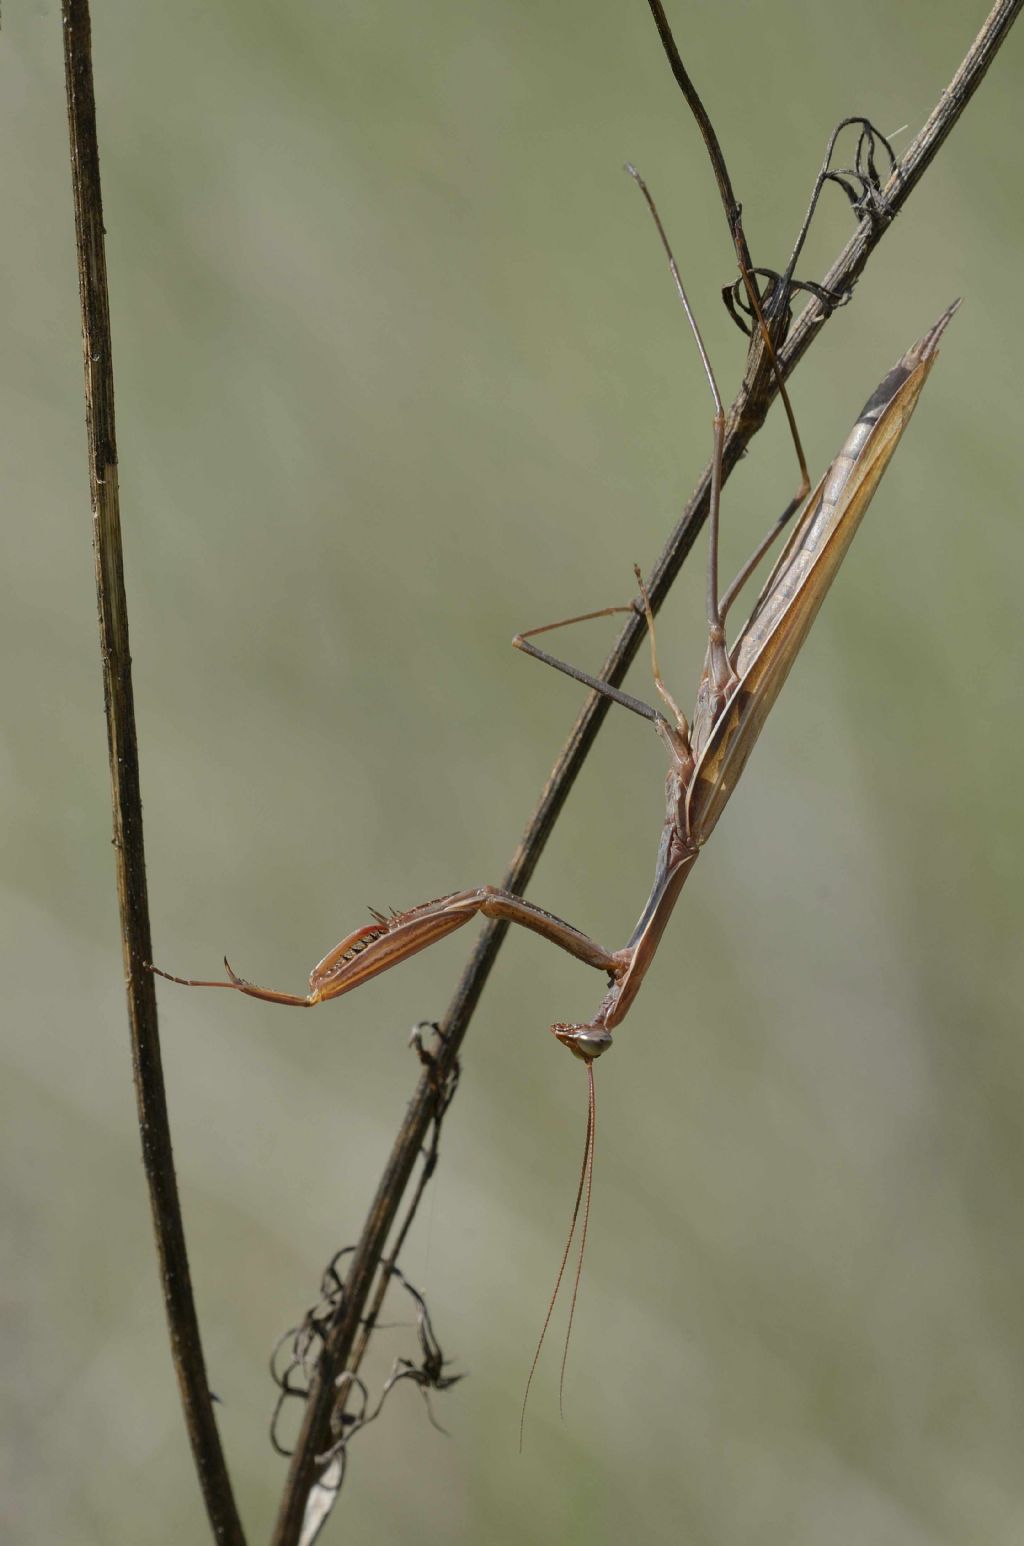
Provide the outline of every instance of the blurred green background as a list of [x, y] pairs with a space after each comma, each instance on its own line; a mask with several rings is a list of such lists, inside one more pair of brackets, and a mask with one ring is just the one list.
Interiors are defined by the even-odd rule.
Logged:
[[[557, 1419], [557, 1329], [531, 1397], [524, 1455], [517, 1454], [518, 1405], [568, 1219], [584, 1122], [584, 1079], [544, 1027], [594, 1009], [600, 981], [532, 936], [510, 939], [472, 1030], [436, 1182], [404, 1260], [464, 1381], [437, 1406], [451, 1439], [434, 1432], [410, 1387], [354, 1445], [343, 1505], [324, 1539], [613, 1542], [780, 1546], [1018, 1543], [1024, 1534], [1024, 1155], [1020, 840], [1021, 320], [1021, 35], [1017, 35], [792, 389], [813, 466], [823, 466], [886, 368], [957, 293], [966, 297], [917, 417], [611, 1057], [600, 1065], [596, 1196], [562, 1425]], [[140, 6], [96, 3], [94, 36], [115, 346], [127, 569], [157, 961], [180, 973], [215, 974], [222, 954], [256, 980], [299, 989], [311, 964], [366, 914], [500, 876], [579, 701], [579, 689], [510, 651], [517, 629], [630, 597], [634, 560], [649, 568], [709, 449], [707, 394], [647, 217], [620, 164], [632, 157], [657, 193], [725, 387], [742, 372], [742, 341], [716, 300], [734, 265], [711, 176], [641, 1]], [[3, 1204], [9, 1537], [68, 1546], [205, 1539], [163, 1327], [134, 1122], [111, 858], [108, 781], [95, 627], [77, 303], [57, 4], [6, 7], [0, 45], [3, 543]], [[314, 1298], [322, 1263], [357, 1232], [416, 1073], [406, 1030], [446, 1006], [470, 930], [360, 993], [305, 1019], [233, 996], [160, 988], [165, 1058], [194, 1273], [223, 1434], [252, 1540], [264, 1539], [285, 1472], [267, 1445], [269, 1347]], [[831, 125], [857, 111], [909, 142], [985, 15], [958, 0], [673, 4], [670, 14], [726, 148], [758, 262], [783, 263]], [[645, 725], [613, 714], [530, 892], [610, 945], [625, 941], [646, 892], [662, 813], [663, 752]], [[725, 566], [737, 565], [795, 482], [790, 447], [774, 419], [727, 492]], [[690, 702], [700, 666], [700, 561], [662, 614], [661, 653], [677, 695]], [[851, 227], [834, 193], [800, 269], [818, 278]], [[582, 663], [602, 660], [611, 621], [562, 641]], [[414, 1344], [399, 1327], [372, 1373]]]

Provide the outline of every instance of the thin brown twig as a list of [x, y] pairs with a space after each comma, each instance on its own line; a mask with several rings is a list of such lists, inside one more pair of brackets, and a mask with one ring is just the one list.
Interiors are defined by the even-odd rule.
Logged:
[[160, 1053], [154, 981], [145, 965], [151, 956], [139, 772], [119, 508], [112, 355], [88, 0], [63, 0], [62, 11], [70, 148], [83, 335], [87, 434], [95, 564], [105, 705], [112, 786], [114, 845], [133, 1067], [144, 1167], [148, 1186], [173, 1357], [195, 1464], [215, 1539], [233, 1546], [244, 1546], [244, 1536], [232, 1492], [212, 1406], [193, 1295], [175, 1173]]
[[374, 1332], [393, 1269], [414, 1221], [423, 1194], [433, 1175], [440, 1157], [440, 1140], [444, 1118], [457, 1090], [459, 1071], [457, 1060], [448, 1062], [444, 1073], [438, 1055], [442, 1044], [439, 1033], [435, 1038], [436, 1050], [419, 1053], [429, 1076], [433, 1081], [433, 1109], [430, 1116], [431, 1132], [429, 1142], [423, 1147], [419, 1176], [402, 1221], [395, 1235], [387, 1259], [382, 1262], [376, 1290], [362, 1319], [362, 1327], [352, 1355], [353, 1369], [358, 1369]]
[[[436, 1081], [429, 1073], [420, 1079], [402, 1121], [354, 1253], [336, 1319], [328, 1332], [321, 1364], [313, 1383], [272, 1540], [274, 1546], [292, 1546], [300, 1539], [306, 1500], [317, 1479], [318, 1456], [327, 1446], [339, 1377], [352, 1365], [353, 1344], [391, 1230], [434, 1112]], [[823, 288], [843, 295], [851, 290], [877, 245], [956, 123], [1009, 32], [1024, 0], [998, 0], [953, 78], [883, 190], [889, 220], [864, 219], [824, 279]], [[606, 698], [592, 693], [579, 715], [556, 762], [501, 886], [519, 894], [525, 889], [570, 790], [611, 706]], [[508, 926], [499, 921], [486, 925], [463, 973], [444, 1021], [439, 1073], [456, 1058]], [[728, 420], [722, 477], [727, 477], [760, 427], [779, 387], [775, 375], [765, 368], [759, 339]], [[647, 585], [654, 610], [663, 602], [707, 516], [711, 478], [709, 466], [669, 538]], [[779, 356], [783, 380], [789, 376], [827, 320], [827, 310], [816, 299], [803, 311]], [[639, 614], [627, 620], [599, 675], [614, 685], [621, 683], [642, 642], [646, 623]], [[712, 158], [732, 238], [737, 241], [735, 199], [719, 148]], [[669, 59], [677, 55], [661, 6], [650, 0]], [[699, 100], [687, 76], [687, 101]], [[711, 127], [701, 106], [700, 128]], [[719, 145], [712, 130], [705, 143]]]

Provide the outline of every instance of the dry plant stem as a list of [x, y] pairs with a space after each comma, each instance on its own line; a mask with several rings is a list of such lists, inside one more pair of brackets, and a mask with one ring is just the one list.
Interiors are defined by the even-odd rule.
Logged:
[[[434, 1112], [435, 1084], [430, 1074], [422, 1076], [408, 1105], [355, 1251], [336, 1318], [328, 1333], [320, 1368], [313, 1382], [274, 1534], [272, 1546], [292, 1546], [299, 1539], [306, 1499], [317, 1478], [319, 1454], [328, 1449], [337, 1378], [349, 1367], [354, 1343], [374, 1277]], [[842, 293], [853, 285], [880, 240], [959, 118], [1006, 37], [1024, 0], [999, 0], [927, 122], [905, 154], [883, 192], [890, 212], [886, 225], [865, 218], [824, 279], [824, 287]], [[501, 885], [503, 889], [520, 894], [528, 884], [549, 835], [609, 709], [609, 699], [592, 693], [576, 720]], [[486, 926], [460, 980], [442, 1026], [445, 1040], [438, 1071], [443, 1074], [457, 1054], [508, 926], [501, 921]], [[759, 363], [761, 348], [755, 348], [739, 393], [729, 415], [724, 450], [723, 478], [727, 476], [757, 432], [777, 391], [776, 377]], [[669, 539], [647, 585], [654, 610], [663, 602], [708, 514], [711, 474], [709, 466]], [[639, 614], [629, 619], [598, 675], [614, 685], [620, 685], [645, 636], [645, 620]], [[799, 317], [780, 356], [783, 377], [788, 377], [828, 318], [816, 300]], [[735, 203], [727, 177], [719, 180], [731, 236], [735, 240]], [[667, 24], [652, 3], [666, 50]], [[691, 84], [686, 96], [691, 106], [696, 95]]]
[[[998, 0], [925, 124], [899, 162], [881, 193], [894, 219], [921, 178], [977, 90], [1024, 4], [1024, 0]], [[863, 220], [822, 281], [823, 288], [842, 290], [856, 283], [883, 232], [871, 229], [871, 222]], [[825, 318], [821, 306], [813, 301], [799, 316], [780, 355], [784, 375], [788, 375], [803, 356]]]
[[731, 179], [717, 135], [706, 109], [689, 76], [678, 50], [663, 7], [659, 0], [647, 0], [672, 72], [697, 123], [711, 162], [729, 229], [742, 267], [749, 271], [754, 268], [741, 223], [741, 207], [736, 198]]
[[[350, 1359], [351, 1369], [357, 1372], [373, 1334], [391, 1278], [391, 1268], [395, 1266], [409, 1231], [413, 1223], [423, 1194], [432, 1177], [439, 1158], [441, 1129], [446, 1111], [456, 1091], [457, 1083], [455, 1078], [442, 1083], [439, 1064], [435, 1062], [432, 1068], [428, 1065], [428, 1076], [431, 1080], [433, 1107], [429, 1117], [433, 1130], [429, 1144], [422, 1149], [422, 1162], [415, 1189], [394, 1239], [387, 1259], [382, 1262], [375, 1292], [362, 1317], [361, 1329]], [[455, 1075], [454, 1065], [449, 1064], [449, 1073]]]
[[143, 965], [151, 956], [140, 790], [118, 496], [113, 373], [88, 0], [65, 0], [62, 9], [70, 147], [83, 334], [87, 430], [96, 581], [113, 801], [114, 845], [134, 1077], [144, 1165], [148, 1184], [173, 1355], [194, 1459], [215, 1539], [245, 1545], [213, 1413], [194, 1303], [174, 1169], [159, 1046], [154, 980]]

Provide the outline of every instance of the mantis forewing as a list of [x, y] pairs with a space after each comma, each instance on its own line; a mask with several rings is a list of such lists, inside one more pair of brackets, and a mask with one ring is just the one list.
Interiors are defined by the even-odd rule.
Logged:
[[956, 300], [925, 335], [903, 355], [868, 400], [840, 452], [808, 500], [729, 656], [739, 681], [725, 711], [719, 717], [698, 760], [687, 801], [687, 826], [701, 844], [709, 837], [729, 797], [911, 417], [937, 355], [938, 342], [959, 305]]

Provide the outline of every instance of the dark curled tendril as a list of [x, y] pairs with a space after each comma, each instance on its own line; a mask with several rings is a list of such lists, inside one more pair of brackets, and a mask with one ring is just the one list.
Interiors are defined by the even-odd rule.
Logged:
[[292, 1451], [280, 1438], [279, 1428], [282, 1415], [290, 1400], [305, 1403], [313, 1377], [320, 1361], [331, 1316], [341, 1307], [344, 1291], [343, 1279], [338, 1270], [338, 1263], [352, 1252], [353, 1247], [345, 1247], [332, 1258], [322, 1274], [320, 1296], [317, 1304], [307, 1311], [301, 1323], [282, 1334], [271, 1353], [270, 1373], [279, 1393], [271, 1416], [270, 1437], [272, 1445], [279, 1454], [288, 1457]]
[[[431, 1426], [446, 1434], [433, 1410], [430, 1394], [447, 1391], [465, 1375], [448, 1372], [451, 1362], [444, 1356], [425, 1298], [395, 1264], [387, 1267], [389, 1280], [398, 1284], [414, 1305], [419, 1357], [398, 1357], [373, 1406], [366, 1382], [357, 1374], [347, 1370], [338, 1380], [339, 1396], [331, 1420], [332, 1443], [317, 1459], [322, 1468], [319, 1485], [329, 1492], [338, 1492], [343, 1482], [347, 1464], [347, 1448], [353, 1436], [378, 1418], [395, 1386], [409, 1381], [421, 1392]], [[270, 1361], [271, 1375], [279, 1391], [270, 1423], [270, 1439], [275, 1452], [288, 1457], [292, 1451], [280, 1435], [282, 1413], [290, 1401], [306, 1401], [310, 1381], [321, 1356], [329, 1318], [340, 1308], [345, 1288], [337, 1265], [355, 1249], [347, 1246], [336, 1254], [323, 1272], [320, 1301], [308, 1311], [300, 1325], [285, 1332], [276, 1345]]]
[[[881, 189], [896, 171], [897, 160], [890, 141], [866, 117], [854, 116], [842, 119], [831, 134], [798, 236], [785, 272], [756, 267], [752, 271], [759, 285], [760, 303], [777, 348], [785, 341], [792, 319], [792, 296], [802, 292], [816, 299], [826, 317], [852, 299], [852, 285], [840, 292], [793, 276], [824, 186], [830, 182], [841, 189], [857, 219], [867, 218], [873, 226], [884, 226], [892, 217], [892, 210]], [[723, 288], [722, 299], [732, 319], [744, 334], [751, 337], [756, 320], [742, 278]], [[853, 167], [833, 168], [831, 162], [839, 136], [847, 127], [859, 126]], [[879, 152], [889, 164], [883, 173], [879, 168]]]
[[[345, 1371], [336, 1382], [337, 1395], [329, 1425], [332, 1442], [317, 1458], [319, 1473], [317, 1484], [328, 1513], [330, 1499], [342, 1487], [347, 1468], [347, 1446], [353, 1436], [377, 1418], [395, 1385], [409, 1380], [421, 1391], [431, 1425], [445, 1433], [432, 1408], [430, 1393], [446, 1391], [464, 1376], [446, 1372], [449, 1361], [445, 1359], [424, 1297], [393, 1262], [381, 1264], [382, 1286], [374, 1308], [359, 1323], [366, 1336], [383, 1325], [377, 1316], [385, 1285], [395, 1281], [414, 1302], [419, 1358], [398, 1357], [371, 1411], [368, 1386], [354, 1370]], [[356, 1248], [347, 1245], [333, 1256], [322, 1273], [319, 1299], [299, 1324], [283, 1334], [271, 1354], [270, 1371], [278, 1392], [270, 1423], [270, 1439], [275, 1451], [286, 1457], [293, 1452], [281, 1435], [282, 1416], [294, 1401], [304, 1406], [323, 1357], [330, 1324], [343, 1309], [345, 1264]], [[419, 1198], [437, 1163], [441, 1123], [456, 1089], [460, 1072], [457, 1059], [445, 1069], [438, 1057], [445, 1040], [436, 1021], [420, 1021], [410, 1039], [434, 1084], [434, 1112], [431, 1142], [423, 1148], [421, 1173], [412, 1209], [396, 1245], [398, 1250]], [[435, 1042], [429, 1049], [424, 1042], [424, 1033], [432, 1033]]]
[[[750, 271], [759, 280], [764, 280], [764, 288], [759, 287], [760, 305], [776, 346], [785, 341], [792, 319], [792, 298], [799, 293], [808, 294], [818, 301], [826, 316], [847, 303], [852, 297], [852, 288], [839, 292], [810, 281], [796, 280], [775, 270], [758, 267]], [[723, 303], [735, 323], [746, 336], [750, 337], [757, 321], [742, 279], [721, 289]]]

